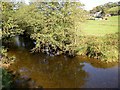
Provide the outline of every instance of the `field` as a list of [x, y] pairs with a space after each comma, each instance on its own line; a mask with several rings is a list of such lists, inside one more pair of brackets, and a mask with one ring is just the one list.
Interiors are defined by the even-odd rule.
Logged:
[[120, 18], [120, 16], [119, 16], [114, 16], [110, 17], [106, 20], [88, 20], [84, 23], [80, 25], [82, 25], [82, 30], [81, 31], [83, 35], [90, 35], [101, 36], [106, 34], [110, 34], [118, 32], [118, 25], [120, 28], [120, 24], [118, 24], [118, 17]]
[[[118, 35], [117, 31], [118, 33], [118, 27], [119, 29], [118, 25], [120, 26], [118, 23], [118, 16], [112, 16], [114, 17], [109, 17], [108, 20], [87, 20], [87, 22], [83, 23], [81, 27], [82, 28], [78, 30], [82, 30], [77, 32], [77, 33], [79, 37], [77, 43], [78, 41], [78, 47], [79, 45], [78, 51], [79, 53], [77, 54], [82, 55], [87, 55], [89, 57], [97, 58], [101, 60], [101, 61], [110, 62], [118, 62]], [[97, 55], [100, 54], [102, 55]]]

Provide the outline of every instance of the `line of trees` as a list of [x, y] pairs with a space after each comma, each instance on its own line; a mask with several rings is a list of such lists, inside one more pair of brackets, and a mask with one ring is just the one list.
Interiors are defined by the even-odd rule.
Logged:
[[91, 10], [90, 11], [91, 14], [93, 14], [97, 12], [101, 11], [105, 14], [118, 15], [120, 15], [120, 5], [119, 4], [120, 2], [110, 2], [103, 5], [100, 5], [95, 7]]
[[22, 3], [18, 3], [2, 2], [2, 21], [1, 19], [2, 25], [2, 39], [3, 41], [14, 36], [22, 34], [29, 35], [31, 39], [35, 40], [36, 42], [36, 44], [34, 50], [39, 49], [37, 50], [41, 49], [41, 44], [45, 44], [48, 43], [55, 47], [55, 48], [58, 47], [61, 49], [65, 48], [63, 49], [69, 50], [71, 47], [73, 50], [73, 46], [75, 49], [76, 27], [76, 23], [81, 22], [83, 22], [85, 19], [86, 13], [82, 8], [83, 5], [79, 2], [44, 2], [30, 3], [30, 5], [26, 5]]

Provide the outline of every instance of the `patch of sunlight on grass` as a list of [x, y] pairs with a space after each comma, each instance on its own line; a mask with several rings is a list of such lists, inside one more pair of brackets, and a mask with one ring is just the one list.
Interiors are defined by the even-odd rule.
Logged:
[[110, 34], [118, 32], [118, 25], [120, 28], [120, 25], [118, 23], [118, 17], [120, 18], [120, 16], [113, 16], [111, 17], [109, 17], [108, 20], [88, 20], [84, 23], [81, 24], [82, 26], [81, 32], [79, 31], [76, 33], [81, 33], [82, 32], [83, 35], [89, 35], [102, 36], [108, 34]]

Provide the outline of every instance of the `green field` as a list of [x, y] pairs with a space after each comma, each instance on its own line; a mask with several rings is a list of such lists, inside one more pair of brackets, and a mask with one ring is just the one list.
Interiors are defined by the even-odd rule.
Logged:
[[81, 31], [83, 35], [94, 35], [101, 36], [106, 34], [110, 34], [113, 33], [118, 32], [118, 25], [120, 28], [120, 24], [118, 24], [118, 17], [120, 18], [120, 16], [111, 16], [113, 17], [110, 17], [106, 20], [88, 20], [84, 23], [80, 25], [82, 25], [82, 27]]
[[[98, 58], [102, 61], [104, 61], [108, 63], [109, 62], [118, 62], [118, 46], [117, 48], [118, 44], [118, 29], [120, 26], [120, 24], [118, 24], [118, 16], [113, 16], [111, 17], [110, 17], [106, 20], [88, 20], [85, 22], [81, 24], [79, 24], [78, 31], [77, 30], [77, 35], [79, 36], [78, 40], [78, 44], [79, 48], [77, 49], [78, 51], [78, 55], [87, 55], [89, 57]], [[99, 54], [97, 57], [97, 53], [102, 53], [101, 56]], [[119, 17], [120, 19], [120, 16]], [[107, 34], [109, 35], [106, 35]]]

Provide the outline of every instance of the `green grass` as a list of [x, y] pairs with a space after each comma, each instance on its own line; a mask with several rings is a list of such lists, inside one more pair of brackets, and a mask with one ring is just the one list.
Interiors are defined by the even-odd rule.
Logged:
[[[84, 23], [78, 25], [82, 28], [78, 28], [77, 33], [78, 37], [79, 36], [78, 40], [77, 44], [78, 42], [78, 47], [80, 47], [76, 50], [78, 51], [78, 55], [84, 55], [90, 57], [95, 58], [107, 63], [112, 62], [118, 62], [118, 25], [120, 28], [120, 24], [118, 24], [118, 16], [111, 16], [113, 17], [109, 17], [108, 20], [88, 20]], [[120, 16], [119, 17], [120, 19]]]
[[78, 32], [81, 33], [82, 32], [83, 35], [92, 35], [101, 36], [106, 34], [110, 34], [118, 32], [118, 25], [120, 28], [120, 24], [118, 24], [118, 17], [120, 18], [120, 16], [112, 16], [113, 17], [109, 17], [108, 20], [88, 20], [84, 23], [80, 25], [82, 25], [82, 27], [81, 32]]

